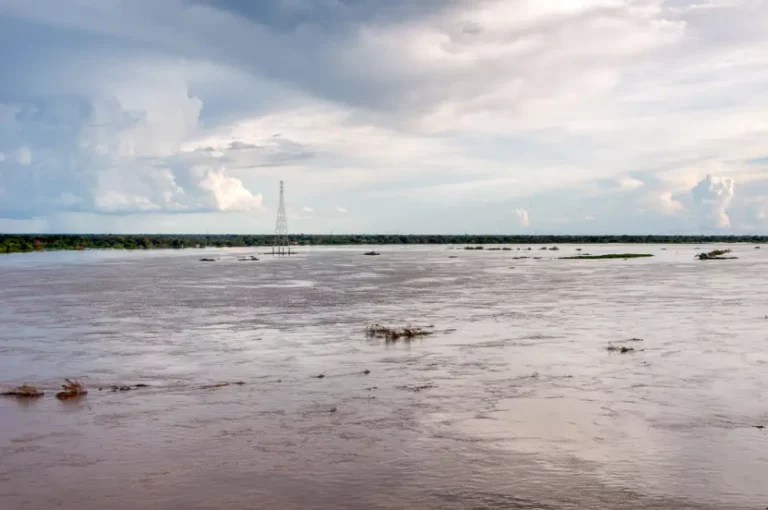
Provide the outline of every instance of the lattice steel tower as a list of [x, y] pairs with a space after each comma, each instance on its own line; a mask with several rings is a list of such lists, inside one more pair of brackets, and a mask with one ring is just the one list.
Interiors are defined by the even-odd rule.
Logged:
[[272, 253], [274, 255], [291, 255], [288, 234], [287, 221], [284, 202], [284, 185], [283, 181], [280, 181], [280, 197], [277, 216], [275, 234]]

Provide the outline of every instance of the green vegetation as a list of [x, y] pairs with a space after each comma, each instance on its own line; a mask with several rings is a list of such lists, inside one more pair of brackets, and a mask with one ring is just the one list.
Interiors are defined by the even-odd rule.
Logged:
[[738, 257], [724, 257], [732, 250], [714, 250], [707, 253], [701, 253], [695, 257], [701, 260], [726, 260], [735, 259]]
[[[632, 236], [610, 235], [599, 236], [511, 235], [477, 235], [473, 236], [457, 235], [383, 235], [370, 234], [350, 235], [313, 235], [299, 234], [291, 236], [291, 240], [299, 246], [322, 245], [354, 245], [449, 244], [466, 246], [472, 249], [483, 249], [482, 245], [515, 244], [519, 245], [608, 244], [613, 243], [636, 244], [732, 243], [768, 243], [768, 236], [660, 236], [640, 235]], [[272, 245], [274, 236], [268, 235], [128, 235], [96, 234], [92, 235], [48, 234], [0, 234], [0, 253], [26, 252], [48, 250], [123, 249], [129, 250], [144, 249], [172, 249], [214, 247], [267, 247]]]
[[638, 258], [653, 257], [653, 254], [642, 254], [627, 253], [623, 254], [616, 254], [594, 255], [581, 255], [569, 257], [561, 257], [562, 260], [583, 260], [606, 259], [621, 259]]

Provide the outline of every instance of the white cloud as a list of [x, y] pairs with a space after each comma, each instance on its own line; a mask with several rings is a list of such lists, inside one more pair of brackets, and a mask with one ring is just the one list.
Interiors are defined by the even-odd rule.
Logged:
[[19, 164], [23, 166], [29, 166], [32, 162], [32, 154], [31, 150], [27, 147], [22, 147], [17, 150], [16, 159]]
[[[507, 222], [517, 204], [525, 204], [525, 219], [515, 211], [520, 224], [529, 224], [528, 211], [535, 211], [537, 231], [546, 227], [547, 218], [570, 218], [559, 229], [602, 228], [609, 223], [641, 229], [692, 228], [698, 216], [707, 216], [709, 225], [739, 227], [743, 217], [759, 219], [761, 207], [747, 204], [767, 178], [762, 170], [738, 162], [766, 157], [764, 140], [768, 134], [768, 58], [765, 54], [768, 3], [731, 0], [464, 0], [363, 2], [313, 1], [271, 4], [268, 17], [246, 2], [133, 0], [116, 10], [110, 1], [69, 5], [52, 0], [0, 2], [0, 33], [9, 34], [7, 52], [0, 52], [0, 68], [11, 70], [0, 103], [0, 151], [8, 156], [0, 167], [3, 194], [0, 216], [25, 219], [60, 214], [96, 225], [146, 225], [145, 218], [166, 215], [167, 228], [197, 229], [202, 216], [215, 225], [217, 212], [259, 210], [263, 205], [258, 191], [276, 185], [268, 168], [279, 166], [292, 203], [310, 203], [327, 212], [339, 203], [367, 214], [344, 218], [362, 230], [409, 228], [446, 231]], [[705, 173], [730, 175], [751, 187], [740, 188], [731, 214], [712, 197], [687, 194]], [[256, 221], [271, 231], [273, 219], [233, 213], [227, 219], [252, 232]], [[392, 212], [403, 200], [425, 209], [417, 221]], [[306, 231], [327, 229], [320, 217], [303, 210]], [[31, 38], [58, 32], [54, 53], [28, 50], [55, 45]], [[40, 34], [10, 28], [26, 22], [41, 27]], [[30, 157], [18, 158], [19, 147], [28, 148]], [[98, 44], [82, 46], [83, 35]]]
[[522, 208], [518, 208], [515, 212], [518, 218], [519, 224], [522, 227], [528, 227], [530, 224], [529, 214], [527, 210]]
[[4, 153], [2, 152], [0, 152], [0, 162], [1, 162], [5, 161], [6, 157]]
[[303, 212], [311, 214], [315, 213], [314, 212], [314, 210], [312, 208], [304, 206], [306, 207], [303, 208]]
[[245, 188], [242, 182], [238, 179], [226, 176], [223, 169], [217, 170], [208, 170], [204, 179], [199, 184], [200, 188], [210, 192], [211, 204], [215, 210], [224, 211], [256, 211], [261, 209], [262, 205], [262, 199], [261, 195], [255, 195]]
[[343, 207], [337, 206], [336, 209], [337, 212], [344, 214], [345, 214], [349, 211], [347, 209]]
[[768, 217], [768, 199], [764, 198], [758, 198], [760, 199], [755, 199], [748, 202], [746, 208], [746, 219], [749, 227], [757, 227], [764, 226]]
[[623, 177], [618, 180], [618, 187], [622, 190], [627, 191], [631, 191], [640, 188], [645, 184], [643, 182], [637, 179], [630, 177]]
[[734, 196], [734, 186], [735, 182], [733, 178], [717, 177], [710, 174], [691, 189], [701, 225], [705, 228], [710, 229], [721, 229], [730, 227], [731, 223], [727, 210]]
[[662, 214], [674, 214], [685, 210], [684, 205], [679, 201], [673, 198], [672, 192], [668, 191], [663, 191], [655, 195], [651, 195], [652, 199], [652, 205], [655, 205], [655, 209]]

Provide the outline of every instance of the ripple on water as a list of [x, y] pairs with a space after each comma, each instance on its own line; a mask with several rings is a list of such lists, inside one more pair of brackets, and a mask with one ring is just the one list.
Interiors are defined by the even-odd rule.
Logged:
[[[355, 250], [313, 249], [296, 258], [253, 264], [238, 263], [228, 251], [205, 251], [221, 262], [200, 265], [198, 255], [151, 252], [144, 254], [36, 254], [35, 258], [0, 257], [0, 288], [7, 289], [0, 312], [0, 378], [5, 386], [34, 382], [54, 393], [65, 377], [81, 377], [93, 391], [77, 402], [58, 402], [51, 394], [34, 402], [0, 398], [0, 495], [10, 508], [76, 507], [81, 508], [252, 508], [254, 501], [267, 508], [692, 508], [760, 508], [768, 504], [768, 433], [754, 426], [767, 425], [763, 310], [768, 291], [759, 285], [768, 263], [768, 253], [735, 247], [742, 259], [706, 266], [693, 260], [689, 249], [631, 248], [658, 254], [648, 261], [512, 261], [517, 252], [474, 253], [449, 263], [443, 247], [387, 248], [387, 256], [372, 261]], [[363, 329], [372, 322], [394, 325], [434, 324], [441, 333], [408, 343], [370, 342]], [[644, 338], [642, 349], [628, 355], [607, 352], [605, 347], [635, 337]], [[147, 391], [98, 392], [94, 386], [150, 381]], [[201, 386], [240, 380], [249, 384], [205, 390]], [[591, 254], [630, 248], [585, 246]]]

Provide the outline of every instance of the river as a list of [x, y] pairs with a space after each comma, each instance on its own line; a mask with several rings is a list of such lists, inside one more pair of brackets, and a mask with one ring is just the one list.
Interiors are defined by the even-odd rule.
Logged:
[[[697, 261], [693, 255], [711, 246], [561, 246], [559, 250], [468, 251], [441, 246], [375, 247], [381, 256], [363, 256], [370, 247], [302, 248], [292, 257], [274, 258], [255, 249], [55, 252], [0, 256], [0, 388], [26, 383], [46, 388], [40, 399], [0, 398], [0, 504], [4, 510], [38, 509], [465, 508], [557, 509], [764, 509], [768, 503], [768, 428], [768, 390], [768, 287], [768, 250], [742, 244], [732, 247], [739, 260]], [[366, 336], [365, 329], [370, 323], [431, 328], [432, 335], [395, 343]], [[59, 402], [53, 395], [66, 377], [80, 379], [90, 389], [86, 397]], [[567, 254], [649, 252], [654, 258], [625, 260], [559, 260]], [[146, 388], [112, 392], [109, 386], [148, 384]], [[608, 351], [609, 346], [634, 348], [626, 353]], [[244, 382], [207, 390], [203, 385]], [[238, 261], [254, 254], [260, 261]]]

